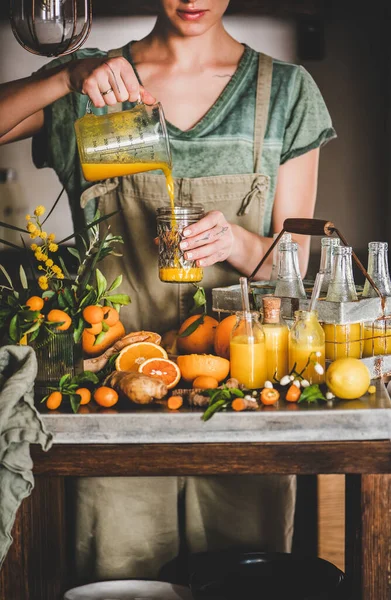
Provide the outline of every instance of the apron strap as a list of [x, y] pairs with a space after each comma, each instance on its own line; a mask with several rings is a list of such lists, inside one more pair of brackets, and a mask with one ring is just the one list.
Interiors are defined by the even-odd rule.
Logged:
[[[114, 58], [123, 56], [123, 47], [119, 47], [121, 48], [112, 49], [108, 51], [108, 58]], [[119, 110], [123, 110], [123, 108], [122, 104], [123, 103], [118, 103], [113, 106], [108, 106], [107, 109], [107, 113], [110, 114]], [[118, 105], [120, 104], [120, 108]]]
[[273, 60], [270, 56], [260, 53], [259, 58], [257, 87], [255, 120], [254, 143], [254, 173], [261, 173], [261, 164], [263, 145], [267, 124], [269, 109], [272, 78], [273, 64]]

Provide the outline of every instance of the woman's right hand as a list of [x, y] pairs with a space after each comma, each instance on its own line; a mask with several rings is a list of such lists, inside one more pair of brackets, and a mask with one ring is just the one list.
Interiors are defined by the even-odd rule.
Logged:
[[126, 101], [135, 102], [140, 98], [145, 104], [152, 104], [156, 101], [154, 97], [141, 86], [140, 86], [135, 73], [130, 63], [124, 57], [106, 58], [97, 58], [81, 59], [69, 62], [66, 69], [68, 80], [69, 91], [74, 91], [88, 95], [95, 107], [101, 108], [107, 105], [114, 105], [118, 102], [122, 102]]

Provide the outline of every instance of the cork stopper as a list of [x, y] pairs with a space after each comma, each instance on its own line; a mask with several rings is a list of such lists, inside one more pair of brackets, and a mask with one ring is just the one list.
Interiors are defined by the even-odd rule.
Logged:
[[263, 322], [268, 324], [275, 323], [279, 323], [280, 319], [281, 302], [281, 298], [274, 296], [262, 296], [263, 314]]

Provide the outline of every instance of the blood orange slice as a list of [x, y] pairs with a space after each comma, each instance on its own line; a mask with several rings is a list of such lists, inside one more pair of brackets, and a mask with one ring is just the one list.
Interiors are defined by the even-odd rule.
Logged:
[[179, 368], [176, 363], [166, 358], [150, 358], [141, 364], [138, 369], [139, 372], [152, 377], [155, 377], [163, 381], [166, 385], [168, 389], [171, 389], [177, 385], [181, 377], [181, 373]]

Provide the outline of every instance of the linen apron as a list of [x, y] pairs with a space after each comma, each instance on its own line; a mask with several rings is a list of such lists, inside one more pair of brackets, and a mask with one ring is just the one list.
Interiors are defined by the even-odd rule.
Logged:
[[[222, 477], [87, 478], [77, 481], [76, 540], [76, 560], [79, 574], [86, 579], [139, 577], [156, 578], [162, 565], [176, 556], [183, 545], [191, 552], [217, 549], [239, 544], [243, 547], [271, 551], [289, 551], [292, 537], [295, 496], [295, 478], [270, 476], [226, 476]], [[130, 294], [132, 304], [121, 310], [121, 318], [127, 331], [146, 329], [161, 332], [177, 327], [187, 317], [194, 289], [192, 284], [173, 284], [161, 282], [158, 277], [158, 254], [154, 239], [156, 235], [156, 208], [169, 205], [164, 176], [142, 173], [99, 182], [84, 192], [80, 201], [83, 208], [90, 199], [98, 198], [98, 207], [102, 215], [121, 209], [119, 213], [102, 225], [124, 239], [123, 257], [106, 257], [102, 270], [110, 283], [120, 272], [124, 276], [120, 292]], [[262, 234], [265, 203], [270, 178], [260, 173], [263, 143], [267, 123], [272, 75], [272, 59], [261, 53], [259, 61], [254, 137], [254, 173], [246, 174], [174, 179], [176, 207], [202, 204], [206, 212], [220, 210], [229, 222], [237, 224], [254, 233]], [[215, 287], [238, 283], [239, 273], [225, 262], [204, 269], [204, 277], [201, 284], [208, 293]], [[109, 56], [117, 56], [123, 53], [121, 49], [109, 52]]]

